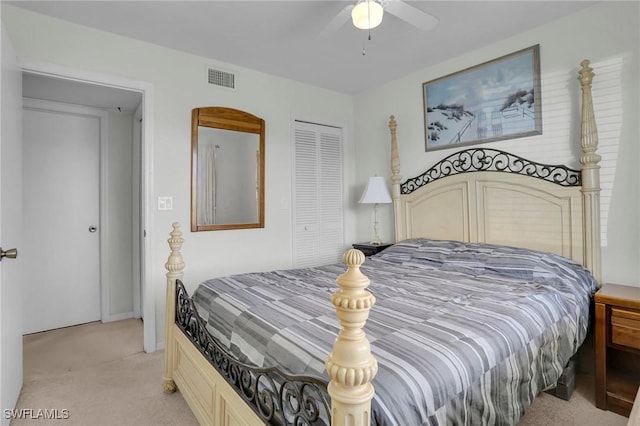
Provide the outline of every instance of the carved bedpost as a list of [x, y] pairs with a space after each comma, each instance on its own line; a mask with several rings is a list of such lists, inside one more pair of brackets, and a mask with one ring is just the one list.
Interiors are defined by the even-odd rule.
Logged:
[[176, 222], [172, 224], [173, 229], [168, 240], [171, 252], [165, 265], [167, 272], [165, 327], [165, 348], [164, 361], [163, 384], [164, 391], [168, 393], [175, 392], [177, 388], [173, 378], [173, 369], [175, 353], [173, 332], [175, 319], [176, 289], [176, 280], [183, 278], [184, 263], [181, 251], [184, 240], [181, 233], [179, 223]]
[[593, 70], [589, 65], [589, 60], [584, 59], [581, 63], [578, 79], [581, 83], [582, 93], [582, 111], [581, 142], [583, 154], [580, 159], [582, 166], [582, 193], [585, 230], [585, 265], [591, 272], [598, 282], [601, 283], [601, 251], [600, 206], [600, 180], [599, 176], [601, 156], [596, 153], [598, 142], [598, 137], [592, 101], [591, 84], [594, 75]]
[[331, 399], [331, 421], [333, 426], [369, 426], [371, 415], [371, 400], [374, 394], [374, 386], [370, 383], [377, 372], [377, 362], [371, 353], [369, 342], [363, 330], [371, 308], [375, 302], [375, 297], [365, 289], [371, 281], [360, 271], [360, 265], [366, 260], [364, 255], [360, 250], [350, 249], [343, 255], [343, 260], [347, 266], [347, 271], [335, 280], [341, 288], [332, 295], [332, 303], [336, 307], [337, 315], [343, 328], [334, 343], [333, 349], [326, 361], [326, 369], [331, 380], [327, 388]]
[[399, 225], [400, 205], [400, 185], [401, 181], [400, 168], [400, 164], [396, 134], [397, 124], [393, 115], [390, 115], [389, 126], [391, 137], [391, 170], [392, 196], [394, 212], [395, 234], [395, 240], [396, 242], [404, 239], [403, 231]]

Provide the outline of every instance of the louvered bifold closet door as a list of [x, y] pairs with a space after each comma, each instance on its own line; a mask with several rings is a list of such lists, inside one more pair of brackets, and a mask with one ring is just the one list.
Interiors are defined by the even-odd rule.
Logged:
[[319, 258], [320, 252], [317, 208], [319, 189], [317, 185], [318, 165], [318, 152], [319, 139], [314, 129], [307, 129], [305, 123], [296, 122], [295, 137], [295, 147], [294, 160], [295, 164], [294, 215], [294, 266], [301, 267], [315, 265]]
[[294, 266], [299, 267], [313, 266], [340, 261], [344, 247], [343, 210], [343, 162], [342, 131], [338, 128], [296, 121], [295, 126], [295, 147], [294, 160], [295, 164], [294, 191]]

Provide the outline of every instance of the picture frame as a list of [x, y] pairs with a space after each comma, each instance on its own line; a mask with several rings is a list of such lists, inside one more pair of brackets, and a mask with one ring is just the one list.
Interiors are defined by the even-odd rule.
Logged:
[[542, 134], [542, 130], [539, 45], [535, 45], [422, 84], [424, 114], [425, 142], [425, 150], [428, 151]]

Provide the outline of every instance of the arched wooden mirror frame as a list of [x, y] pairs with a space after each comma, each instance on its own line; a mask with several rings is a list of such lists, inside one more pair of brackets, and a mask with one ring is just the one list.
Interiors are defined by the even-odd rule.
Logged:
[[[192, 151], [191, 172], [191, 232], [202, 231], [225, 230], [237, 229], [264, 228], [265, 156], [265, 121], [257, 116], [240, 110], [223, 107], [201, 107], [192, 110], [192, 136], [191, 147]], [[242, 223], [198, 224], [197, 206], [198, 188], [198, 169], [199, 127], [205, 127], [259, 135], [259, 155], [256, 162], [258, 168], [257, 172], [258, 182], [257, 194], [258, 198], [257, 207], [257, 222]]]

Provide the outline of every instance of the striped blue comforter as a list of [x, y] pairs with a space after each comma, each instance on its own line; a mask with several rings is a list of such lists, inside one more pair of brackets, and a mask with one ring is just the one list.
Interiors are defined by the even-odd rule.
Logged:
[[[373, 382], [376, 392], [373, 404], [372, 425], [442, 425], [515, 424], [538, 393], [554, 385], [570, 357], [576, 352], [587, 332], [590, 298], [597, 288], [595, 280], [581, 265], [557, 255], [501, 246], [422, 239], [401, 242], [366, 260], [361, 269], [371, 280], [370, 291], [378, 298], [365, 328], [373, 353], [379, 364], [379, 371]], [[329, 295], [336, 290], [335, 278], [346, 269], [341, 263], [314, 268], [243, 274], [210, 280], [202, 283], [192, 297], [210, 333], [240, 359], [261, 366], [279, 365], [288, 372], [326, 377], [324, 361], [340, 328]]]

